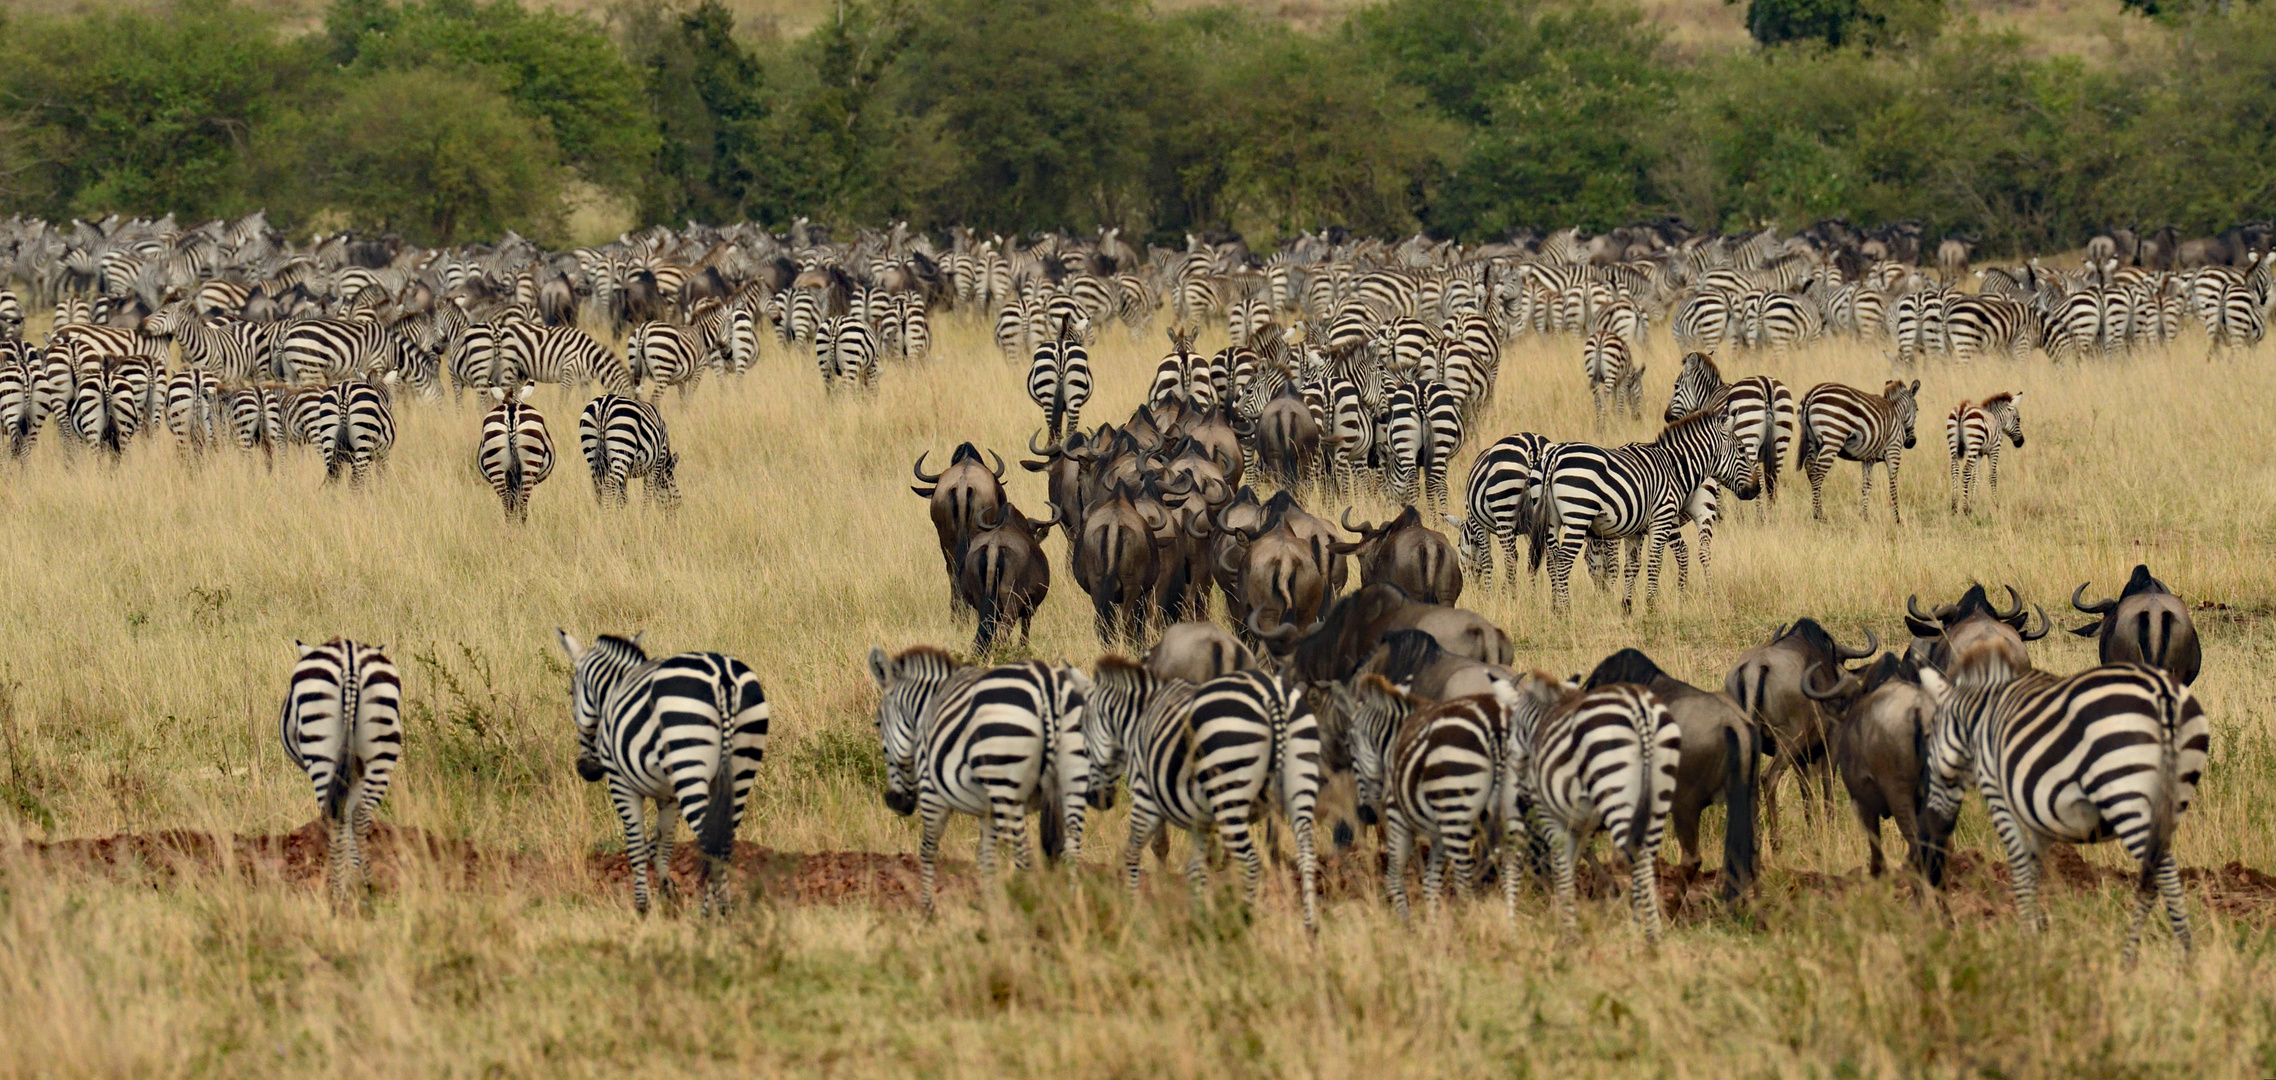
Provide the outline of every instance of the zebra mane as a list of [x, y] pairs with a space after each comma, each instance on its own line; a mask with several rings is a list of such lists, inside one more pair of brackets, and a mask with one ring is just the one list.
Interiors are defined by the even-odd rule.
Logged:
[[2031, 671], [2032, 667], [2020, 644], [2001, 637], [1992, 637], [1972, 644], [1954, 658], [1951, 669], [1955, 686], [1963, 690], [1979, 690], [1997, 687]]
[[895, 655], [893, 659], [896, 665], [908, 660], [922, 658], [933, 658], [944, 662], [952, 667], [959, 666], [957, 658], [946, 650], [935, 646], [921, 644], [910, 647]]
[[1113, 653], [1099, 655], [1094, 667], [1098, 677], [1103, 680], [1110, 672], [1121, 675], [1144, 674], [1146, 670], [1141, 663], [1126, 656]]
[[1988, 412], [2002, 406], [2012, 404], [2016, 396], [2014, 392], [2002, 392], [1983, 399], [1978, 405]]
[[594, 642], [595, 647], [605, 646], [626, 651], [636, 658], [646, 661], [647, 655], [642, 646], [633, 639], [613, 634], [602, 634], [597, 636]]
[[1666, 425], [1654, 441], [1654, 445], [1666, 445], [1674, 438], [1687, 434], [1695, 427], [1718, 424], [1727, 402], [1727, 389], [1718, 393], [1698, 409]]

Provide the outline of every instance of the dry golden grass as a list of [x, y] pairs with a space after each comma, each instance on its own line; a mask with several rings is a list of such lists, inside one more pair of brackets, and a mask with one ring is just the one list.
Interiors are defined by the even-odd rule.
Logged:
[[[1252, 918], [1222, 903], [1196, 907], [1152, 866], [1139, 903], [1094, 875], [953, 894], [938, 922], [862, 905], [821, 909], [755, 896], [723, 923], [632, 915], [627, 891], [588, 880], [582, 861], [621, 842], [600, 790], [574, 780], [564, 670], [551, 633], [643, 630], [654, 648], [718, 648], [749, 660], [768, 685], [776, 733], [741, 837], [778, 849], [913, 851], [915, 828], [880, 805], [863, 654], [870, 644], [963, 643], [909, 464], [967, 439], [1017, 458], [1037, 415], [979, 328], [949, 321], [929, 364], [890, 368], [874, 396], [826, 398], [806, 359], [771, 349], [751, 375], [666, 400], [687, 500], [677, 513], [599, 510], [574, 460], [538, 491], [530, 526], [509, 529], [471, 463], [478, 408], [410, 405], [390, 471], [367, 493], [328, 489], [304, 453], [268, 472], [233, 453], [187, 465], [161, 436], [113, 464], [45, 442], [0, 485], [0, 731], [0, 1076], [163, 1075], [1194, 1075], [2259, 1075], [2276, 1068], [2276, 994], [2266, 925], [2193, 904], [2201, 951], [2184, 964], [2154, 930], [2138, 971], [2115, 966], [2127, 898], [2120, 889], [2054, 889], [2051, 935], [2026, 935], [1998, 902], [1957, 906], [1949, 924], [1895, 883], [1854, 881], [1865, 847], [1846, 811], [1811, 823], [1791, 813], [1750, 917], [1691, 916], [1648, 956], [1615, 900], [1584, 905], [1585, 944], [1560, 950], [1540, 896], [1529, 894], [1514, 932], [1488, 902], [1409, 934], [1371, 898], [1330, 902], [1317, 943], [1304, 937], [1288, 887], [1275, 883]], [[1807, 486], [1790, 470], [1766, 525], [1743, 505], [1718, 534], [1714, 580], [1633, 619], [1583, 583], [1571, 619], [1552, 618], [1541, 585], [1471, 591], [1464, 600], [1510, 629], [1523, 662], [1573, 672], [1628, 644], [1703, 685], [1777, 623], [1815, 614], [1848, 641], [1869, 625], [1891, 641], [1906, 593], [1949, 599], [1971, 579], [2012, 584], [2053, 608], [2084, 578], [2113, 589], [2137, 560], [2216, 612], [2201, 613], [2207, 660], [2198, 689], [2216, 720], [2215, 764], [2178, 840], [2185, 864], [2274, 866], [2270, 558], [2276, 491], [2268, 355], [2208, 362], [2198, 345], [2118, 363], [2055, 370], [2042, 359], [1925, 368], [1921, 443], [1902, 472], [1906, 525], [1859, 515], [1853, 464], [1829, 482], [1827, 523], [1810, 521]], [[173, 878], [85, 872], [8, 854], [13, 842], [186, 828], [221, 834], [281, 834], [313, 817], [311, 793], [276, 744], [274, 717], [293, 642], [336, 633], [387, 643], [407, 676], [408, 758], [381, 816], [520, 859], [470, 888], [414, 860], [362, 918], [333, 915], [319, 889], [224, 873]], [[1956, 399], [2022, 389], [2029, 445], [2009, 454], [1996, 509], [1963, 518], [1945, 510], [1941, 415]], [[1574, 341], [1516, 344], [1479, 441], [1524, 429], [1586, 438], [1592, 422]], [[1126, 415], [1161, 348], [1113, 329], [1101, 344], [1094, 422]], [[1098, 650], [1056, 537], [1057, 581], [1036, 628], [1035, 653], [1087, 663]], [[1889, 370], [1879, 350], [1839, 345], [1790, 359], [1741, 358], [1732, 369], [1876, 386]], [[2033, 647], [2042, 666], [2065, 671], [2092, 661], [2089, 643], [2058, 634]], [[1647, 410], [1663, 404], [1676, 356], [1662, 333], [1649, 359]], [[573, 458], [575, 397], [546, 390], [538, 399]], [[1123, 838], [1120, 812], [1093, 824], [1085, 862], [1101, 867]], [[1015, 466], [1006, 476], [1018, 503], [1041, 505], [1041, 481]], [[1970, 808], [1960, 842], [1990, 852], [1980, 809]], [[976, 832], [960, 820], [946, 850], [968, 860]], [[1606, 438], [1644, 438], [1651, 426], [1622, 420]]]

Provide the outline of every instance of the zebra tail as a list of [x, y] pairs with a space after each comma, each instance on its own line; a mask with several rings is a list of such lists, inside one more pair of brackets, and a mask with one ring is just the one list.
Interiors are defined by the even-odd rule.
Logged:
[[1059, 768], [1059, 749], [1064, 719], [1058, 708], [1058, 696], [1055, 685], [1040, 728], [1043, 736], [1042, 767], [1039, 777], [1038, 793], [1041, 803], [1041, 819], [1039, 827], [1039, 843], [1047, 864], [1055, 865], [1063, 853], [1065, 836], [1065, 804], [1061, 796], [1068, 781]]
[[1770, 433], [1762, 441], [1758, 453], [1763, 469], [1763, 476], [1760, 497], [1775, 498], [1776, 487], [1782, 464], [1782, 456], [1777, 451], [1775, 423], [1773, 421]]
[[727, 725], [734, 715], [732, 710], [733, 702], [728, 701], [728, 711], [724, 711], [716, 760], [709, 788], [703, 820], [698, 831], [698, 844], [704, 855], [713, 860], [730, 858], [737, 821], [733, 783], [733, 756], [728, 740], [730, 730]]
[[1814, 455], [1816, 442], [1818, 437], [1811, 423], [1809, 411], [1805, 408], [1800, 411], [1797, 421], [1798, 429], [1796, 443], [1797, 453], [1796, 468], [1804, 468]]
[[1530, 516], [1531, 520], [1528, 533], [1529, 543], [1529, 571], [1538, 571], [1543, 564], [1552, 517], [1556, 511], [1555, 501], [1545, 479]]
[[1636, 790], [1636, 804], [1628, 835], [1622, 842], [1623, 851], [1631, 863], [1641, 857], [1656, 803], [1653, 778], [1655, 749], [1661, 719], [1656, 711], [1648, 708], [1641, 711], [1641, 722], [1637, 725], [1639, 766]]
[[2177, 783], [2177, 752], [2174, 742], [2180, 717], [2179, 702], [2168, 696], [2163, 703], [2159, 720], [2159, 766], [2154, 789], [2150, 797], [2150, 834], [2143, 858], [2139, 888], [2143, 895], [2154, 895], [2157, 890], [2156, 872], [2170, 849], [2176, 822], [2174, 794]]
[[351, 760], [356, 743], [355, 737], [360, 707], [360, 674], [353, 666], [354, 655], [351, 649], [348, 656], [350, 663], [341, 671], [340, 730], [337, 745], [333, 748], [334, 768], [323, 798], [322, 808], [326, 821], [337, 824], [347, 812], [351, 789]]
[[1736, 727], [1725, 727], [1724, 732], [1726, 803], [1728, 811], [1724, 849], [1724, 863], [1721, 874], [1723, 894], [1727, 900], [1736, 900], [1755, 878], [1758, 864], [1756, 799], [1759, 761], [1750, 740], [1742, 739]]

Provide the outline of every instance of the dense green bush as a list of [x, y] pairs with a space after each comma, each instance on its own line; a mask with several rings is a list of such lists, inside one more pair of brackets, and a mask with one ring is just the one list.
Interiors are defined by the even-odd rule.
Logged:
[[1671, 213], [1711, 228], [1919, 219], [1930, 235], [1969, 234], [1994, 251], [2070, 245], [2103, 224], [2175, 225], [2199, 234], [2276, 211], [2276, 4], [2162, 13], [2148, 44], [2102, 62], [2034, 55], [2019, 38], [1944, 26], [1945, 0], [1753, 0], [1749, 18], [1764, 46], [1741, 53], [1682, 58], [1623, 0], [1381, 0], [1325, 34], [1304, 34], [1232, 6], [1159, 13], [1133, 0], [847, 0], [809, 34], [740, 33], [720, 0], [619, 0], [607, 25], [506, 0], [334, 0], [321, 34], [293, 36], [244, 0], [176, 0], [167, 10], [0, 18], [0, 212], [222, 215], [265, 205], [288, 228], [347, 223], [429, 241], [518, 229], [559, 241], [566, 193], [595, 186], [647, 221], [755, 219], [778, 227], [801, 215], [839, 226], [899, 219], [927, 229], [963, 222], [994, 232], [1120, 225], [1134, 238], [1177, 244], [1187, 232], [1235, 229], [1260, 242], [1323, 225], [1483, 239], [1527, 227], [1604, 226]]

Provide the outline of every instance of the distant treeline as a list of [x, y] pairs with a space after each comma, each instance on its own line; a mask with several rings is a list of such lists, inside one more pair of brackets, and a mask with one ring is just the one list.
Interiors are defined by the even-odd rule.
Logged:
[[1814, 39], [1702, 59], [1679, 59], [1635, 8], [1607, 0], [1385, 0], [1314, 36], [1226, 7], [1162, 14], [1128, 0], [854, 0], [802, 37], [740, 35], [723, 6], [627, 0], [606, 25], [505, 0], [335, 0], [319, 33], [292, 35], [253, 6], [228, 0], [177, 0], [171, 8], [52, 17], [0, 14], [0, 214], [229, 216], [263, 206], [282, 227], [388, 229], [420, 243], [464, 241], [512, 230], [560, 242], [577, 192], [606, 196], [644, 222], [718, 221], [955, 224], [1002, 232], [1122, 226], [1129, 236], [1176, 242], [1187, 232], [1240, 231], [1257, 244], [1333, 223], [1375, 236], [1421, 231], [1472, 241], [1573, 224], [1596, 230], [1666, 215], [1725, 231], [1840, 217], [1862, 224], [1917, 220], [1928, 237], [1966, 236], [1988, 253], [2069, 248], [2105, 225], [2209, 234], [2240, 220], [2276, 216], [2276, 3], [2164, 16], [2152, 44], [2103, 62], [2031, 57], [2023, 40], [1944, 23], [1937, 0], [1922, 0]]

